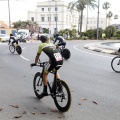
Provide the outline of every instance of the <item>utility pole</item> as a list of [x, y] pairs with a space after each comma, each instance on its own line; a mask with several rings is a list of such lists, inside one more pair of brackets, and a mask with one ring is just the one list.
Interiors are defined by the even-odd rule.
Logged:
[[57, 9], [58, 11], [57, 6], [57, 0], [55, 0], [55, 4], [56, 16], [56, 34], [58, 32], [57, 27], [57, 19], [58, 21], [57, 13]]
[[49, 1], [49, 34], [51, 34], [51, 17], [50, 10], [51, 12], [50, 0]]
[[9, 18], [9, 28], [11, 28], [11, 24], [10, 13], [10, 7], [9, 0], [8, 1], [8, 6]]
[[98, 0], [98, 10], [97, 23], [97, 41], [99, 38], [99, 10], [100, 0]]

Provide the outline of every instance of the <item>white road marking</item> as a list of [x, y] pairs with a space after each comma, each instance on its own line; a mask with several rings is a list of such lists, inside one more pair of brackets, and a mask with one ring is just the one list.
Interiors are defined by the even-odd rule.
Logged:
[[74, 48], [75, 49], [81, 52], [83, 52], [89, 54], [96, 55], [101, 57], [112, 58], [113, 58], [113, 57], [101, 55], [97, 54], [84, 51], [77, 48], [79, 45], [75, 45]]
[[30, 61], [30, 60], [26, 58], [21, 55], [19, 56], [28, 61]]
[[[27, 61], [31, 61], [30, 60], [21, 55], [20, 56], [20, 57]], [[23, 49], [22, 47], [22, 50], [26, 48], [25, 46]]]

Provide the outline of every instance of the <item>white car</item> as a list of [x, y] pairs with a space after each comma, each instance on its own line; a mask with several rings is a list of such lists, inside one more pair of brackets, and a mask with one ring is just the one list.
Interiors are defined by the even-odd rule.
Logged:
[[9, 37], [10, 38], [8, 35], [4, 34], [0, 34], [0, 41], [3, 42], [9, 41]]

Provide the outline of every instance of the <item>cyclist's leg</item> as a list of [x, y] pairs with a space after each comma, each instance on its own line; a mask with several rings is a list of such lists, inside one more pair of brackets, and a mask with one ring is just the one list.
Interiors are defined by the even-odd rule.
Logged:
[[15, 40], [16, 45], [18, 46], [18, 40]]
[[48, 95], [47, 90], [48, 76], [49, 71], [53, 70], [52, 69], [52, 65], [49, 63], [48, 62], [45, 66], [43, 74], [43, 81], [44, 87], [43, 91], [41, 95], [43, 96], [47, 96]]
[[13, 40], [12, 45], [14, 45], [15, 41], [14, 42]]

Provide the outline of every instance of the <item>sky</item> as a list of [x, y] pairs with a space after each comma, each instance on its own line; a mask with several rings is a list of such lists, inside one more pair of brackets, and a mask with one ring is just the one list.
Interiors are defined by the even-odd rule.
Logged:
[[[10, 6], [10, 13], [11, 21], [14, 22], [20, 20], [27, 20], [27, 12], [28, 10], [33, 11], [34, 11], [36, 7], [36, 3], [39, 1], [41, 2], [42, 1], [46, 1], [48, 0], [9, 0]], [[105, 17], [105, 12], [106, 14], [105, 10], [102, 9], [102, 4], [107, 1], [108, 2], [111, 4], [110, 9], [109, 7], [108, 11], [112, 11], [115, 16], [116, 13], [119, 17], [120, 15], [120, 9], [119, 0], [99, 0], [100, 1], [100, 17]], [[7, 24], [9, 20], [8, 5], [8, 0], [0, 0], [0, 22], [1, 20], [7, 22]], [[97, 17], [97, 9], [93, 10], [92, 9], [90, 10], [89, 8], [89, 17]], [[119, 23], [119, 21], [120, 19], [114, 20], [115, 19], [111, 20], [114, 22], [112, 23]], [[75, 1], [77, 0], [75, 0], [64, 0], [68, 2]], [[86, 9], [84, 12], [84, 15], [86, 15]], [[95, 0], [97, 1], [99, 1], [97, 0]]]

